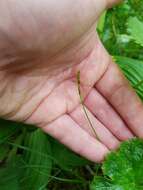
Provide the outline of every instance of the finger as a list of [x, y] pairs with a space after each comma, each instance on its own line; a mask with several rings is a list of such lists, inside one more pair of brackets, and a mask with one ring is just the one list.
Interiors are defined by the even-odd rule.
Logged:
[[[85, 100], [85, 104], [87, 107], [98, 119], [102, 123], [120, 140], [123, 141], [133, 137], [133, 133], [129, 130], [125, 123], [117, 113], [107, 101], [96, 89], [92, 89], [92, 90]], [[107, 86], [106, 88], [108, 88]]]
[[81, 128], [80, 128], [78, 124], [69, 117], [71, 116], [65, 115], [62, 116], [50, 124], [42, 128], [43, 130], [55, 138], [75, 152], [88, 159], [95, 162], [100, 162], [104, 159], [105, 155], [109, 152], [109, 150], [97, 140], [89, 135], [88, 133]]
[[141, 101], [129, 84], [119, 69], [116, 64], [114, 64], [111, 60], [111, 63], [101, 79], [96, 85], [96, 87], [101, 93], [113, 106], [122, 117], [133, 132], [139, 137], [143, 138], [143, 105]]
[[94, 127], [96, 134], [94, 132], [92, 128], [89, 124], [89, 122], [86, 117], [82, 106], [80, 106], [70, 114], [73, 119], [85, 130], [92, 136], [93, 136], [95, 139], [97, 134], [98, 139], [106, 146], [111, 150], [113, 150], [119, 147], [120, 142], [115, 137], [101, 122], [97, 120], [91, 112], [87, 109], [86, 110], [89, 118], [91, 122], [93, 127]]

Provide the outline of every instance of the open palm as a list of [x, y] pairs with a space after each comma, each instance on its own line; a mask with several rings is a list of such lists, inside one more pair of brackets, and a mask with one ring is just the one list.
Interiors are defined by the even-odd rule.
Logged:
[[[0, 88], [1, 95], [0, 98], [1, 105], [0, 112], [1, 117], [13, 120], [20, 121], [36, 125], [49, 134], [54, 137], [77, 153], [93, 161], [99, 162], [103, 160], [105, 156], [109, 151], [117, 148], [121, 141], [131, 138], [135, 135], [143, 138], [143, 128], [142, 123], [143, 107], [141, 102], [107, 52], [102, 45], [95, 30], [97, 20], [102, 11], [107, 7], [107, 1], [90, 1], [84, 2], [78, 0], [75, 6], [74, 1], [61, 0], [60, 4], [55, 1], [45, 0], [39, 2], [30, 0], [22, 3], [17, 1], [18, 7], [15, 14], [15, 8], [12, 4], [10, 10], [15, 22], [7, 27], [3, 27], [11, 40], [10, 42], [4, 43], [4, 36], [1, 44], [5, 44], [7, 52], [2, 52], [1, 65], [1, 78], [4, 82]], [[78, 91], [77, 78], [77, 74], [80, 70], [80, 87], [88, 115], [97, 134], [97, 139], [86, 117], [81, 104]], [[10, 27], [14, 32], [8, 33], [6, 29]], [[23, 15], [28, 17], [27, 22], [24, 22]], [[9, 61], [4, 61], [9, 53]], [[29, 18], [29, 10], [32, 12]], [[22, 20], [23, 26], [19, 25]], [[1, 50], [5, 48], [0, 45]], [[4, 88], [6, 93], [2, 93]], [[15, 50], [11, 49], [14, 45]], [[5, 7], [3, 2], [3, 9]]]

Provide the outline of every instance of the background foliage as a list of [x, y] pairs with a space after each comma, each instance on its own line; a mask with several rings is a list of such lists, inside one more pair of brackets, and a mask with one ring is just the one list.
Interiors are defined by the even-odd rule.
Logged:
[[[90, 185], [91, 190], [118, 190], [130, 190], [132, 189], [137, 190], [141, 189], [139, 185], [134, 188], [129, 187], [128, 178], [124, 174], [121, 181], [117, 180], [114, 180], [115, 173], [112, 173], [115, 168], [120, 169], [121, 163], [126, 162], [126, 168], [123, 170], [132, 169], [133, 174], [136, 173], [132, 167], [128, 164], [129, 160], [126, 160], [124, 156], [125, 152], [125, 147], [130, 149], [132, 145], [133, 149], [132, 151], [138, 150], [139, 147], [143, 147], [142, 141], [135, 140], [134, 142], [128, 142], [122, 146], [118, 154], [114, 153], [110, 155], [103, 166], [103, 173], [100, 165], [96, 165], [78, 156], [38, 129], [32, 126], [26, 126], [22, 124], [12, 123], [12, 122], [0, 120], [0, 190], [21, 190], [19, 189], [28, 190], [64, 190], [68, 189], [73, 190], [88, 190]], [[105, 46], [124, 72], [125, 76], [129, 79], [132, 85], [139, 95], [143, 100], [143, 22], [143, 1], [139, 0], [127, 0], [119, 6], [105, 12], [99, 21], [98, 30], [100, 36]], [[141, 164], [143, 161], [141, 150], [140, 160], [138, 160], [138, 164], [143, 168]], [[120, 170], [117, 176], [119, 180], [122, 174]], [[142, 175], [142, 170], [139, 170], [138, 177]], [[143, 180], [142, 178], [137, 178], [140, 185], [140, 180]], [[131, 157], [133, 152], [129, 152]], [[129, 172], [128, 175], [132, 178]], [[94, 179], [92, 183], [91, 182], [94, 176]], [[116, 161], [118, 157], [119, 162]], [[118, 185], [123, 184], [122, 187]]]

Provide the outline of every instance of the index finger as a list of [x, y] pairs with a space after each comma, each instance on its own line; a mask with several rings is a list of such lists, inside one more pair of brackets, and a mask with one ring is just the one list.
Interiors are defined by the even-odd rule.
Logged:
[[102, 94], [112, 105], [114, 108], [119, 114], [127, 124], [128, 126], [134, 133], [136, 135], [139, 137], [143, 138], [143, 105], [140, 99], [137, 95], [135, 91], [132, 89], [127, 80], [123, 75], [121, 71], [116, 64], [111, 61], [106, 72], [105, 72], [104, 76], [100, 79], [96, 85], [96, 87]]

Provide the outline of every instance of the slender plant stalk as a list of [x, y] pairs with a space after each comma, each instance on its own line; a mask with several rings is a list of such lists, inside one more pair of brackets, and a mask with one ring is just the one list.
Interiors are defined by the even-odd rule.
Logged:
[[81, 86], [80, 75], [80, 71], [78, 71], [77, 76], [77, 81], [78, 89], [78, 93], [80, 98], [80, 102], [82, 106], [84, 112], [87, 120], [89, 124], [90, 128], [91, 128], [96, 138], [99, 140], [99, 138], [94, 127], [93, 126], [93, 125], [88, 115], [86, 108], [84, 104], [84, 100], [81, 92]]

